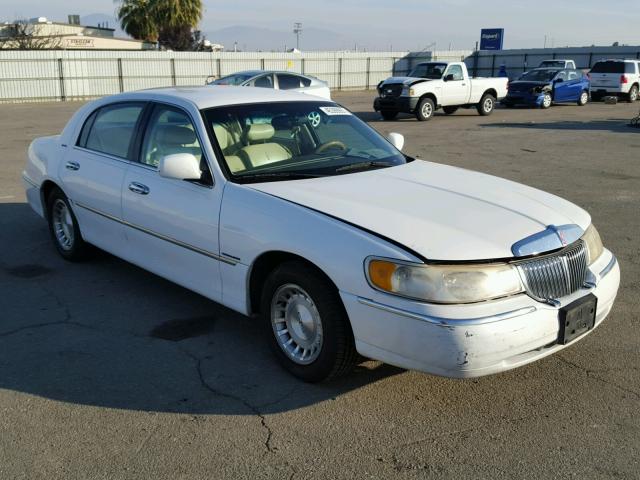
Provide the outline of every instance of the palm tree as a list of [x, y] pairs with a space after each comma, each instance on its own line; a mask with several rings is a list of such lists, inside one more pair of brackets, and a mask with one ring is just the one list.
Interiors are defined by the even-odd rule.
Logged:
[[158, 39], [158, 31], [157, 24], [151, 13], [157, 0], [122, 0], [116, 12], [118, 18], [124, 31], [135, 39], [156, 42]]
[[151, 0], [151, 6], [150, 13], [154, 18], [159, 31], [161, 31], [165, 28], [187, 27], [192, 28], [196, 27], [202, 18], [203, 10], [202, 0]]

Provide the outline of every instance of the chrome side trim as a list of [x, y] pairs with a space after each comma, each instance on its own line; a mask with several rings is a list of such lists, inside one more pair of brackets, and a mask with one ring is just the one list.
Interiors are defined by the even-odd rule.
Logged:
[[23, 180], [31, 185], [36, 188], [39, 188], [39, 185], [38, 185], [25, 174], [23, 174], [22, 177]]
[[383, 304], [366, 298], [357, 297], [358, 303], [390, 313], [401, 315], [413, 319], [423, 321], [436, 325], [445, 327], [474, 326], [498, 322], [528, 314], [536, 311], [536, 306], [525, 307], [511, 311], [489, 316], [466, 319], [454, 319], [430, 316], [413, 312]]
[[197, 253], [233, 266], [237, 264], [237, 261], [224, 257], [200, 248], [183, 242], [173, 238], [150, 230], [118, 218], [114, 216], [77, 202], [72, 202], [77, 206], [91, 212], [116, 222], [152, 236]]
[[613, 269], [617, 262], [617, 258], [613, 254], [612, 257], [610, 261], [599, 274], [600, 279], [601, 278], [605, 276]]

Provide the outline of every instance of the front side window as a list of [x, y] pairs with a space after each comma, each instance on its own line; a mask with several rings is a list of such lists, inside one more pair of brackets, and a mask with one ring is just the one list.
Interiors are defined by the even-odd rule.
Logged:
[[170, 106], [158, 105], [154, 109], [148, 124], [142, 147], [140, 162], [153, 167], [158, 167], [161, 158], [170, 154], [188, 153], [193, 155], [202, 162], [202, 150], [193, 125], [188, 115], [179, 109]]
[[453, 80], [456, 81], [462, 80], [464, 79], [462, 67], [459, 65], [451, 65], [447, 71], [447, 75], [453, 75]]
[[279, 89], [283, 90], [294, 89], [300, 88], [301, 84], [300, 79], [298, 76], [287, 74], [278, 74], [278, 83]]
[[330, 102], [299, 102], [254, 104], [212, 108], [203, 112], [209, 128], [223, 155], [226, 168], [231, 174], [231, 179], [238, 182], [267, 181], [336, 175], [377, 168], [383, 168], [406, 163], [406, 158], [378, 133], [344, 108]]
[[129, 149], [134, 136], [136, 124], [144, 107], [143, 103], [122, 103], [103, 107], [89, 117], [81, 134], [78, 145], [87, 149], [123, 158], [129, 158]]
[[212, 82], [211, 85], [227, 85], [236, 86], [240, 85], [250, 79], [256, 75], [253, 73], [249, 73], [245, 74], [235, 74], [223, 77], [219, 79]]
[[269, 74], [268, 75], [264, 75], [257, 78], [252, 82], [252, 86], [256, 87], [267, 88], [274, 88], [273, 77], [273, 75]]

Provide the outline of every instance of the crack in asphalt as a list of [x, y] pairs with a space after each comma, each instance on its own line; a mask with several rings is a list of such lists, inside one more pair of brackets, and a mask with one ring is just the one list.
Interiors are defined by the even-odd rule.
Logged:
[[559, 354], [555, 356], [558, 360], [574, 369], [580, 370], [584, 372], [588, 378], [592, 378], [599, 381], [603, 383], [614, 387], [626, 393], [633, 395], [636, 399], [640, 400], [640, 393], [611, 381], [600, 376], [596, 375], [597, 371], [581, 366], [563, 357], [563, 356]]

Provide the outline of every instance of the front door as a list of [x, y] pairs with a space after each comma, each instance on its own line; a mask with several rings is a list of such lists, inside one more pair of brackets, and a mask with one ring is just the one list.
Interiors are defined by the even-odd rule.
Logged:
[[448, 80], [443, 82], [443, 93], [442, 98], [439, 103], [443, 106], [449, 106], [463, 105], [468, 102], [468, 94], [470, 90], [470, 84], [468, 80], [465, 80], [462, 67], [454, 64], [449, 66], [443, 78]]
[[[155, 273], [215, 300], [221, 300], [220, 262], [218, 236], [218, 225], [222, 188], [213, 184], [208, 165], [201, 146], [201, 139], [189, 115], [182, 109], [170, 105], [156, 104], [153, 108], [142, 142], [138, 163], [132, 165], [126, 174], [122, 190], [123, 215], [127, 240], [129, 247], [129, 260]], [[203, 175], [200, 182], [171, 179], [160, 177], [158, 170], [160, 159], [164, 156], [177, 153], [190, 153], [200, 159]]]
[[98, 109], [88, 117], [76, 141], [68, 146], [64, 160], [61, 164], [59, 173], [64, 191], [70, 200], [75, 214], [78, 220], [84, 240], [117, 255], [123, 254], [125, 247], [123, 228], [120, 222], [122, 218], [121, 199], [122, 186], [129, 164], [134, 135], [145, 104], [138, 102], [127, 102], [107, 105]]

